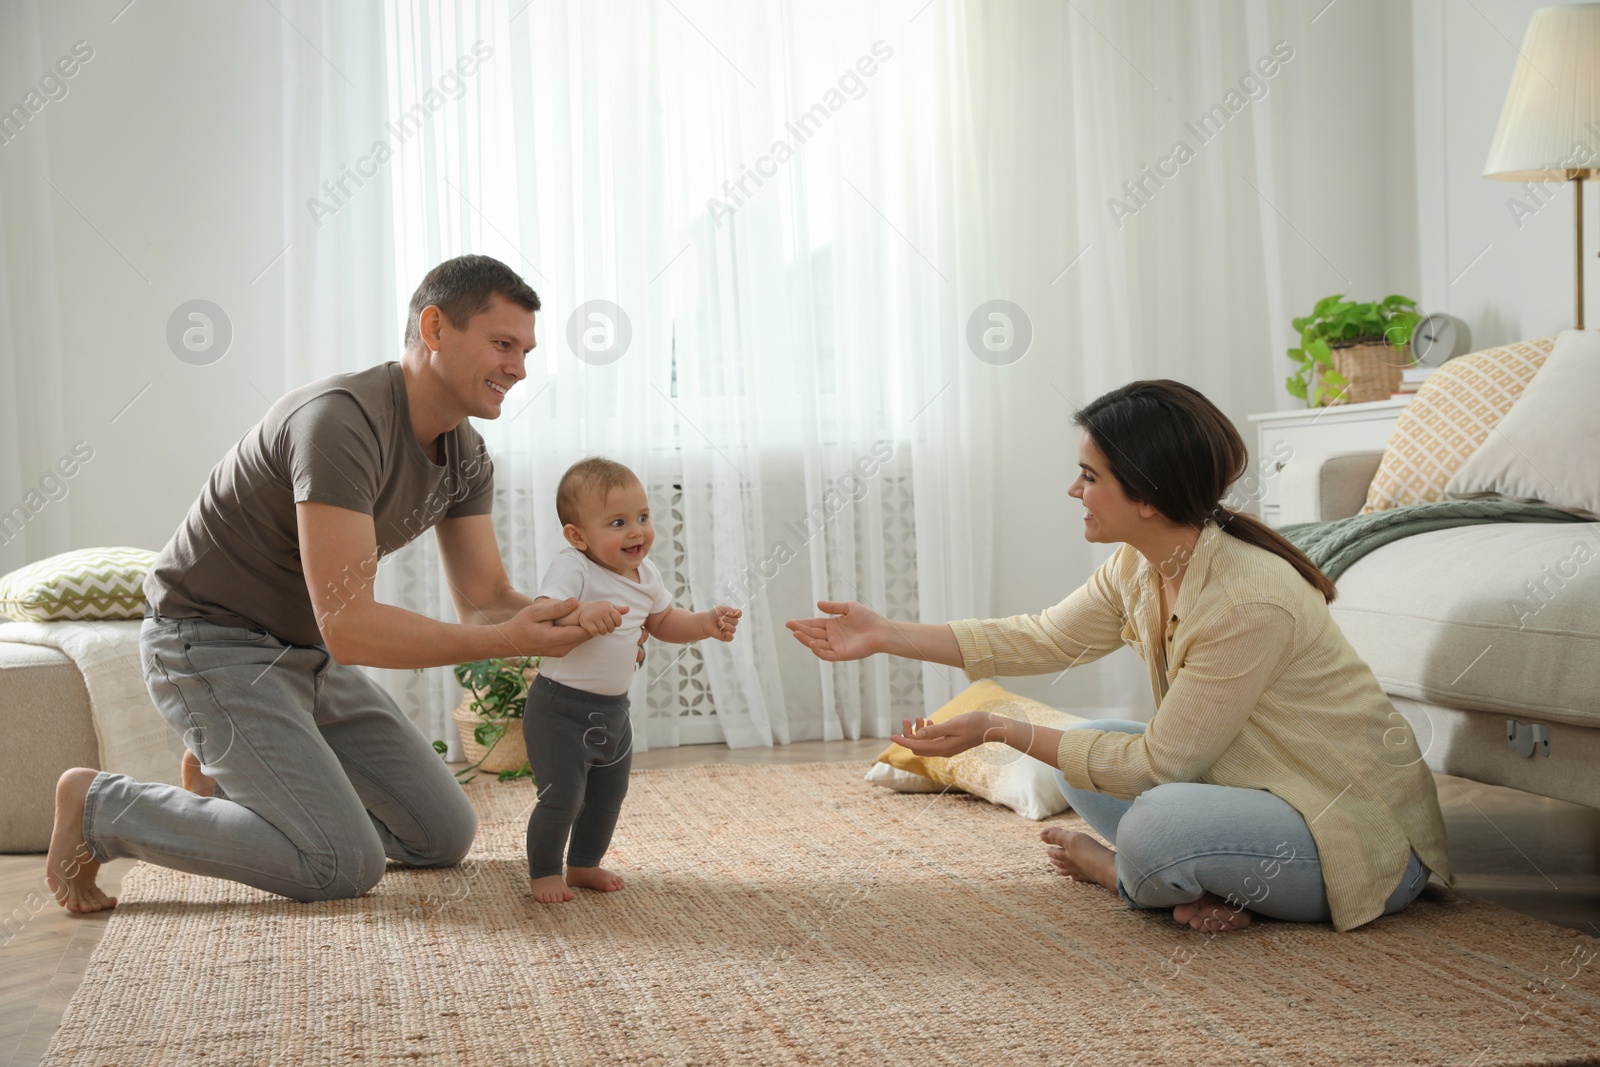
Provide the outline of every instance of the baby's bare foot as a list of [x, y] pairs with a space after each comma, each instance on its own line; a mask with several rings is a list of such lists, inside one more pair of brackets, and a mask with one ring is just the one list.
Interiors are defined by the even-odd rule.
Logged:
[[1111, 890], [1116, 890], [1115, 853], [1088, 834], [1053, 826], [1041, 830], [1041, 839], [1048, 843], [1047, 854], [1049, 861], [1059, 875], [1100, 885]]
[[181, 781], [184, 789], [203, 797], [210, 797], [214, 795], [215, 779], [205, 774], [198, 756], [190, 750], [186, 749], [181, 760]]
[[575, 895], [571, 891], [560, 874], [530, 879], [530, 890], [535, 899], [544, 903], [560, 903], [573, 900]]
[[1200, 932], [1235, 932], [1248, 926], [1252, 919], [1251, 913], [1242, 907], [1236, 908], [1212, 893], [1206, 892], [1198, 900], [1175, 907], [1173, 917], [1178, 923], [1187, 925]]
[[618, 875], [602, 867], [568, 867], [566, 881], [569, 886], [587, 888], [605, 892], [615, 892], [624, 888], [624, 880]]
[[55, 820], [47, 858], [47, 884], [60, 904], [72, 913], [88, 913], [114, 907], [118, 899], [106, 895], [96, 884], [96, 875], [100, 867], [87, 846], [82, 829], [86, 794], [99, 772], [89, 768], [72, 768], [62, 774], [56, 788]]

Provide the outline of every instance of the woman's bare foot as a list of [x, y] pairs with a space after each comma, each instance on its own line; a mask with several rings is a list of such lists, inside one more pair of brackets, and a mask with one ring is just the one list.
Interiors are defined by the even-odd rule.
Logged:
[[[1051, 846], [1047, 850], [1048, 859], [1058, 874], [1082, 881], [1092, 882], [1116, 890], [1115, 852], [1085, 833], [1052, 826], [1041, 831], [1041, 838]], [[1234, 932], [1249, 926], [1252, 916], [1248, 910], [1233, 907], [1221, 898], [1208, 892], [1196, 901], [1176, 906], [1173, 913], [1174, 920], [1202, 932]]]
[[1235, 932], [1248, 926], [1252, 919], [1251, 913], [1242, 907], [1236, 908], [1212, 893], [1206, 892], [1198, 900], [1175, 907], [1173, 917], [1176, 922], [1187, 925], [1200, 932]]
[[89, 913], [114, 907], [118, 902], [98, 888], [95, 877], [100, 866], [88, 848], [82, 830], [86, 794], [99, 772], [89, 768], [72, 768], [63, 773], [57, 783], [54, 826], [47, 856], [47, 884], [60, 904], [72, 913]]
[[560, 874], [530, 879], [530, 890], [535, 899], [544, 903], [558, 903], [570, 901], [575, 897], [564, 878]]
[[587, 888], [604, 892], [615, 892], [624, 888], [624, 880], [618, 875], [602, 867], [569, 867], [567, 869], [566, 881], [569, 886]]
[[203, 773], [200, 759], [190, 750], [186, 749], [181, 760], [181, 781], [184, 789], [200, 796], [209, 797], [214, 796], [215, 786], [215, 779]]
[[1057, 826], [1050, 826], [1041, 831], [1041, 839], [1048, 843], [1047, 856], [1058, 874], [1081, 881], [1091, 882], [1112, 890], [1116, 890], [1115, 852], [1086, 833], [1068, 830]]

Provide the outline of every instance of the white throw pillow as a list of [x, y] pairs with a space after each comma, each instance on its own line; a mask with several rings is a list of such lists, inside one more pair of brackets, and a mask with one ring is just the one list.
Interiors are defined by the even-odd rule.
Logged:
[[1446, 484], [1446, 494], [1457, 499], [1494, 498], [1543, 504], [1600, 520], [1600, 421], [1593, 413], [1596, 397], [1600, 397], [1600, 332], [1563, 331], [1548, 358], [1503, 419], [1490, 432], [1484, 442]]
[[921, 775], [899, 769], [885, 763], [874, 762], [864, 780], [869, 783], [905, 793], [937, 793], [953, 787], [946, 786]]

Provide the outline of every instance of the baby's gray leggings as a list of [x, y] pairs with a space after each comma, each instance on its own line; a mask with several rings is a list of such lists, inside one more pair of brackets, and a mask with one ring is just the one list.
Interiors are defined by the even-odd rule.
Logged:
[[531, 683], [524, 714], [523, 729], [538, 800], [529, 820], [526, 837], [530, 874], [534, 878], [563, 874], [563, 851], [569, 866], [597, 867], [608, 848], [627, 790], [632, 751], [628, 695], [596, 695], [561, 684], [539, 674]]

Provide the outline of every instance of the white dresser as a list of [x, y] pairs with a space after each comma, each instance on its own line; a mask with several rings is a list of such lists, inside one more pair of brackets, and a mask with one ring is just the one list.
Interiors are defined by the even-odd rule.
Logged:
[[1246, 509], [1255, 511], [1268, 525], [1278, 526], [1281, 473], [1289, 465], [1310, 456], [1322, 456], [1342, 452], [1384, 449], [1399, 413], [1411, 398], [1398, 399], [1249, 415], [1257, 433], [1255, 462], [1233, 491], [1234, 498], [1247, 497]]

